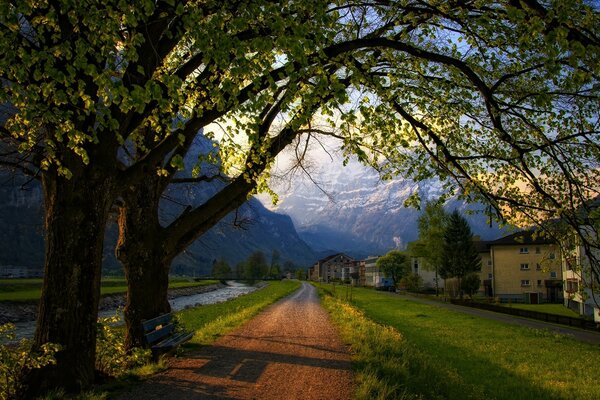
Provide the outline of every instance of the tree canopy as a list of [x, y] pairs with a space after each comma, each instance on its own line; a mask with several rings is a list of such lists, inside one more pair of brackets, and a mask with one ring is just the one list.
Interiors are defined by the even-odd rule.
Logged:
[[[179, 252], [192, 239], [198, 223], [214, 221], [228, 207], [258, 190], [267, 190], [268, 170], [275, 156], [288, 146], [296, 146], [300, 155], [319, 134], [341, 139], [345, 152], [378, 169], [385, 179], [399, 174], [417, 180], [438, 176], [446, 182], [448, 193], [488, 203], [497, 218], [531, 224], [558, 217], [578, 233], [586, 249], [598, 249], [598, 213], [591, 211], [589, 200], [599, 195], [598, 96], [599, 57], [598, 10], [583, 1], [379, 1], [363, 3], [340, 1], [261, 1], [205, 2], [166, 0], [127, 3], [119, 0], [47, 1], [9, 1], [0, 3], [0, 68], [2, 116], [0, 162], [42, 177], [47, 214], [45, 220], [47, 235], [45, 279], [35, 344], [53, 341], [66, 345], [44, 379], [31, 379], [39, 385], [62, 385], [73, 391], [90, 384], [92, 377], [103, 230], [111, 208], [125, 191], [151, 176], [165, 176], [182, 167], [182, 153], [199, 128], [218, 121], [224, 130], [206, 133], [218, 141], [221, 169], [232, 181], [196, 211], [184, 211], [170, 228], [169, 252]], [[204, 172], [199, 165], [194, 174], [200, 178]], [[582, 233], [584, 224], [596, 234]]]
[[394, 286], [397, 286], [402, 278], [410, 272], [410, 267], [409, 263], [410, 259], [408, 255], [397, 250], [392, 250], [385, 255], [377, 259], [376, 264], [377, 268], [383, 272], [385, 276], [392, 279]]

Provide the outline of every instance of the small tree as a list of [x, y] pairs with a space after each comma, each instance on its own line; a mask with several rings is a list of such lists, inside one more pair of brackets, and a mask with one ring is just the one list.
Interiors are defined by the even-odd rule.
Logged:
[[245, 277], [247, 280], [252, 281], [265, 277], [267, 273], [268, 269], [266, 258], [263, 252], [257, 251], [250, 255], [245, 264]]
[[399, 283], [403, 276], [409, 273], [409, 257], [402, 252], [396, 250], [392, 250], [385, 255], [379, 258], [376, 263], [377, 268], [385, 274], [385, 276], [391, 278], [395, 287]]
[[306, 280], [306, 272], [302, 269], [297, 269], [295, 273], [296, 279], [301, 280]]
[[400, 282], [402, 286], [403, 286], [409, 291], [417, 292], [418, 291], [422, 288], [423, 284], [423, 282], [422, 277], [415, 273], [411, 273], [406, 276], [402, 278]]
[[481, 281], [479, 275], [473, 272], [464, 276], [461, 283], [461, 290], [465, 293], [472, 298], [473, 296], [479, 289]]
[[411, 246], [409, 250], [413, 256], [425, 259], [424, 269], [435, 271], [436, 295], [438, 294], [438, 280], [439, 270], [444, 258], [443, 250], [444, 234], [448, 219], [448, 215], [444, 209], [441, 201], [431, 201], [426, 203], [424, 211], [419, 217], [418, 221], [419, 237], [418, 241]]
[[212, 276], [217, 279], [223, 279], [231, 277], [232, 272], [231, 268], [225, 260], [221, 259], [214, 263], [212, 270]]
[[[461, 283], [463, 278], [468, 274], [473, 272], [480, 271], [481, 265], [480, 256], [473, 243], [473, 235], [468, 223], [465, 218], [464, 219], [456, 209], [450, 216], [444, 234], [443, 253], [444, 257], [439, 272], [441, 277], [445, 279], [450, 278], [458, 278], [458, 288], [462, 287]], [[462, 290], [459, 295], [462, 297]]]

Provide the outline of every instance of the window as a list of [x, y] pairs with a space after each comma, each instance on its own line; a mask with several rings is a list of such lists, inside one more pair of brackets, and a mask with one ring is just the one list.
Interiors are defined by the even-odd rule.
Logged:
[[541, 265], [538, 263], [536, 263], [536, 270], [539, 271], [541, 270]]
[[529, 253], [528, 248], [529, 247], [521, 247], [519, 251], [520, 254], [527, 254]]
[[490, 266], [492, 266], [492, 260], [491, 259], [487, 261], [487, 265]]
[[488, 279], [492, 279], [492, 273], [489, 273], [488, 275]]
[[549, 254], [549, 259], [555, 259], [555, 253], [553, 252]]
[[530, 280], [521, 280], [521, 286], [530, 286]]
[[569, 279], [571, 280], [567, 280], [567, 292], [569, 293], [573, 293], [578, 291], [578, 280], [574, 279]]
[[540, 247], [536, 247], [535, 249], [535, 253], [538, 254], [542, 253], [541, 252], [541, 251]]
[[553, 278], [557, 278], [557, 272], [550, 272], [550, 277]]
[[529, 264], [527, 263], [521, 263], [520, 265], [520, 269], [523, 270], [529, 270]]
[[542, 285], [542, 280], [537, 280], [537, 285], [540, 286]]

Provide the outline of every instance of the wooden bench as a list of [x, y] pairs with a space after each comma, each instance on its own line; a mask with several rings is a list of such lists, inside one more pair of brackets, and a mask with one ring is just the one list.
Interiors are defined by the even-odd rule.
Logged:
[[158, 316], [155, 318], [143, 321], [142, 324], [147, 345], [152, 351], [154, 359], [157, 359], [159, 355], [168, 353], [175, 349], [181, 344], [191, 339], [194, 333], [192, 332], [175, 332], [175, 326], [173, 322], [173, 314], [169, 313]]

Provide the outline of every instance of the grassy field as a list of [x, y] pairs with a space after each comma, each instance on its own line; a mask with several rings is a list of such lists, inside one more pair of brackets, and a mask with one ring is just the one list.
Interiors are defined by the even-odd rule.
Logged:
[[514, 326], [450, 311], [438, 307], [419, 304], [397, 296], [365, 289], [354, 289], [353, 294], [353, 307], [329, 297], [323, 301], [341, 330], [345, 340], [351, 343], [354, 354], [358, 383], [357, 398], [366, 399], [542, 399], [600, 399], [600, 386], [596, 382], [598, 366], [600, 362], [600, 347], [579, 342], [569, 338], [544, 331]]
[[178, 313], [178, 318], [187, 330], [194, 330], [195, 334], [191, 341], [186, 344], [183, 348], [189, 348], [212, 343], [217, 338], [231, 331], [253, 317], [266, 307], [296, 290], [300, 285], [300, 281], [270, 281], [268, 286], [262, 289], [226, 302], [187, 309]]
[[500, 305], [508, 307], [523, 309], [527, 310], [547, 313], [572, 317], [576, 318], [581, 316], [573, 311], [561, 304], [528, 304], [514, 303], [510, 305], [504, 304], [500, 304]]
[[[0, 302], [3, 301], [29, 302], [36, 301], [40, 298], [41, 294], [42, 279], [0, 279]], [[124, 278], [104, 278], [101, 284], [101, 294], [105, 294], [126, 293], [126, 284]], [[190, 279], [180, 278], [170, 279], [169, 288], [176, 288], [198, 286], [213, 284], [219, 281], [195, 281]]]

